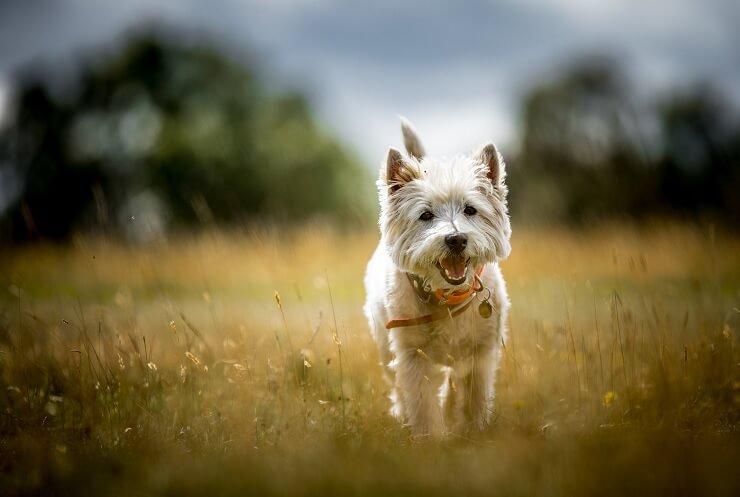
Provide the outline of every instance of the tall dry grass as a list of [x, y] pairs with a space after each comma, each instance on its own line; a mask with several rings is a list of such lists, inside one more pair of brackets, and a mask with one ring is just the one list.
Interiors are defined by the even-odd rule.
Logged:
[[740, 239], [706, 227], [657, 224], [649, 228], [614, 226], [579, 232], [551, 229], [514, 232], [512, 257], [503, 264], [512, 302], [509, 339], [505, 345], [492, 427], [475, 439], [453, 438], [444, 443], [417, 445], [388, 414], [387, 392], [361, 310], [363, 269], [377, 239], [374, 233], [341, 234], [324, 228], [293, 232], [209, 233], [195, 237], [181, 237], [145, 247], [126, 246], [104, 239], [80, 238], [65, 246], [33, 246], [3, 253], [0, 262], [0, 435], [0, 488], [9, 494], [38, 493], [129, 495], [133, 493], [302, 495], [453, 494], [554, 495], [637, 494], [730, 495], [740, 491], [738, 471], [740, 411]]

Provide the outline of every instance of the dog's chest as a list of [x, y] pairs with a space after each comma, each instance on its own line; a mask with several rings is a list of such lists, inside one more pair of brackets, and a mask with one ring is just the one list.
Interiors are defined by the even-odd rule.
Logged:
[[434, 362], [450, 366], [454, 366], [456, 362], [467, 358], [474, 354], [476, 348], [490, 342], [495, 333], [493, 321], [489, 322], [474, 314], [475, 310], [471, 309], [463, 315], [451, 321], [444, 321], [427, 325], [426, 329], [428, 340], [425, 345], [424, 350]]
[[[492, 268], [485, 275], [485, 286], [493, 290], [489, 296], [492, 307], [492, 314], [479, 313], [480, 299], [475, 298], [467, 309], [460, 314], [448, 319], [442, 319], [426, 324], [391, 329], [389, 340], [392, 352], [397, 355], [405, 350], [420, 351], [435, 363], [456, 368], [469, 360], [475, 353], [496, 348], [501, 341], [501, 310], [506, 300], [495, 289], [499, 287], [495, 279], [496, 272]], [[391, 289], [383, 296], [387, 319], [410, 318], [439, 313], [443, 308], [437, 305], [427, 304], [417, 295], [404, 274], [396, 271], [387, 286]]]

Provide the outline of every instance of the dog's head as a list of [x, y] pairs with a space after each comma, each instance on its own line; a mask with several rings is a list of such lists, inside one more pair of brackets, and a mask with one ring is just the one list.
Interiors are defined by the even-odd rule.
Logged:
[[422, 144], [410, 123], [402, 118], [402, 129], [408, 157], [391, 147], [388, 152], [386, 161], [381, 168], [378, 184], [381, 211], [380, 218], [381, 233], [393, 261], [400, 270], [420, 276], [435, 288], [452, 289], [472, 283], [477, 266], [506, 258], [510, 251], [510, 224], [507, 209], [507, 188], [505, 184], [505, 164], [495, 145], [491, 143], [484, 146], [476, 154], [458, 156], [450, 159], [426, 157]]

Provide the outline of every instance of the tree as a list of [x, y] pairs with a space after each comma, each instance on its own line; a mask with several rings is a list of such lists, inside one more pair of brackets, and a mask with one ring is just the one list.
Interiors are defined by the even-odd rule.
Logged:
[[707, 213], [720, 220], [729, 221], [740, 219], [737, 196], [740, 172], [740, 120], [732, 105], [705, 86], [697, 86], [687, 93], [658, 104], [647, 102], [640, 105], [631, 86], [613, 61], [601, 57], [575, 65], [561, 76], [532, 88], [523, 101], [522, 118], [523, 131], [521, 152], [510, 172], [512, 214], [522, 218], [583, 223], [596, 218], [615, 217], [642, 219], [653, 216], [698, 215]]
[[111, 58], [82, 70], [76, 92], [53, 98], [47, 88], [31, 78], [20, 86], [15, 122], [0, 136], [0, 177], [11, 176], [19, 179], [22, 187], [4, 215], [5, 233], [15, 240], [35, 236], [62, 238], [74, 230], [103, 224], [110, 230], [125, 229], [133, 234], [148, 235], [167, 224], [186, 225], [196, 222], [214, 222], [220, 225], [256, 221], [300, 222], [318, 216], [343, 221], [366, 218], [372, 198], [365, 170], [349, 152], [316, 124], [305, 98], [295, 93], [274, 95], [266, 91], [249, 69], [204, 46], [188, 46], [143, 36], [130, 42]]
[[663, 154], [660, 160], [660, 188], [665, 209], [683, 214], [692, 213], [708, 214], [737, 224], [740, 220], [740, 133], [740, 117], [735, 110], [717, 91], [706, 85], [699, 85], [664, 100], [658, 108], [662, 125]]

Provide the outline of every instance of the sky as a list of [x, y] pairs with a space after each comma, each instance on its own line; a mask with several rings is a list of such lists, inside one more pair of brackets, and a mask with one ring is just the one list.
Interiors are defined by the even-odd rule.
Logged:
[[701, 80], [710, 82], [740, 105], [740, 3], [736, 0], [479, 0], [461, 1], [344, 0], [4, 0], [0, 2], [0, 119], [5, 111], [13, 75], [21, 67], [35, 63], [64, 68], [81, 51], [107, 44], [139, 26], [158, 22], [216, 37], [236, 53], [257, 55], [271, 85], [301, 89], [306, 92], [325, 126], [340, 135], [369, 164], [380, 164], [389, 146], [401, 147], [398, 114], [408, 117], [418, 129], [429, 153], [447, 155], [469, 151], [490, 140], [507, 149], [517, 148], [519, 100], [529, 88], [549, 78], [580, 57], [604, 54], [618, 59], [639, 94], [647, 96], [669, 88], [684, 88]]

